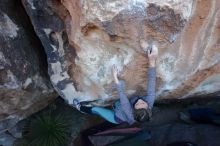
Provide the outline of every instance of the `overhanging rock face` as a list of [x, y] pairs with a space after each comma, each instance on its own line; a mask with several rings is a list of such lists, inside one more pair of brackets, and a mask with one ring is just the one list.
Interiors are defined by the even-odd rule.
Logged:
[[206, 95], [220, 91], [220, 19], [220, 0], [214, 0], [210, 1], [180, 0], [114, 0], [110, 1], [100, 0], [64, 0], [60, 1], [44, 0], [23, 0], [23, 4], [46, 51], [49, 65], [49, 72], [51, 80], [55, 88], [62, 97], [72, 104], [72, 98], [77, 98], [81, 101], [86, 101], [99, 100], [101, 105], [105, 101], [111, 100], [118, 98], [115, 90], [111, 73], [111, 67], [114, 63], [123, 73], [121, 77], [126, 83], [126, 94], [129, 96], [142, 95], [146, 94], [146, 75], [148, 68], [148, 63], [146, 55], [139, 45], [143, 42], [150, 44], [153, 42], [159, 47], [159, 57], [157, 61], [157, 98], [185, 98], [197, 95]]

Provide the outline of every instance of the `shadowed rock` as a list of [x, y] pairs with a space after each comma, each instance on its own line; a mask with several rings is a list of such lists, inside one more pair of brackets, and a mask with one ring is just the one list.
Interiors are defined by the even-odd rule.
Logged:
[[47, 72], [47, 66], [46, 57], [44, 51], [38, 38], [37, 38], [26, 13], [23, 7], [21, 2], [14, 0], [2, 0], [0, 6], [0, 45], [1, 43], [0, 52], [0, 133], [15, 125], [18, 121], [43, 108], [47, 105], [54, 99], [57, 97], [51, 84]]

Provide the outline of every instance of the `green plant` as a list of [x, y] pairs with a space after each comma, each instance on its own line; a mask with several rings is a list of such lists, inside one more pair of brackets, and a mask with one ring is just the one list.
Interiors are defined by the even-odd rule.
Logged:
[[69, 127], [70, 123], [68, 119], [64, 116], [60, 114], [58, 114], [52, 115], [51, 113], [47, 114], [49, 113], [38, 116], [37, 116], [32, 120], [30, 122], [26, 128], [25, 129], [25, 137], [28, 141], [30, 146], [64, 146], [66, 143], [68, 139], [69, 133]]

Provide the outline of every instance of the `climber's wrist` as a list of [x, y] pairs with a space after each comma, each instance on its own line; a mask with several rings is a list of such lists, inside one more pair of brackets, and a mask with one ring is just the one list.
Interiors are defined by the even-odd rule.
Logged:
[[149, 60], [149, 67], [155, 67], [156, 65], [156, 60]]
[[117, 77], [114, 77], [114, 80], [115, 84], [119, 84], [119, 81]]

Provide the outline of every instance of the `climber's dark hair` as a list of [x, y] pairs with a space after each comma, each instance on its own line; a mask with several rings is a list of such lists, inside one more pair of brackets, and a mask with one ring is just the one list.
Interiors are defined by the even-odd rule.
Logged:
[[134, 119], [138, 122], [145, 122], [150, 120], [152, 113], [151, 115], [151, 111], [148, 107], [148, 109], [140, 108], [142, 109], [134, 109], [133, 116], [134, 114]]

